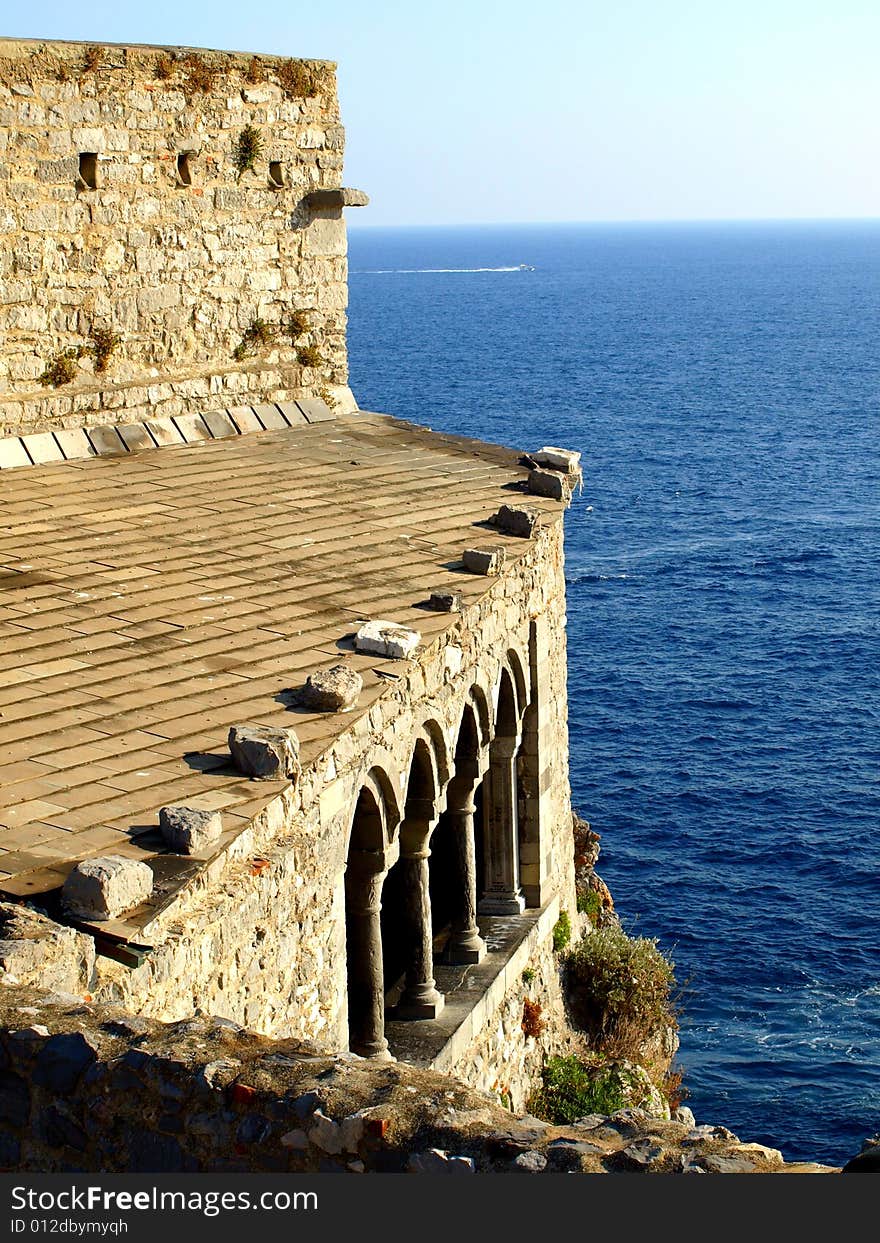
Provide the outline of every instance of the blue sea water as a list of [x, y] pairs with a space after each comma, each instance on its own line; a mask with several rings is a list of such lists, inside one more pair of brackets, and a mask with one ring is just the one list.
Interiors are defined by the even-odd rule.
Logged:
[[786, 1158], [844, 1163], [880, 1125], [880, 565], [880, 222], [698, 225], [544, 226], [350, 231], [350, 332], [351, 384], [361, 406], [525, 449], [553, 443], [582, 450], [586, 484], [566, 517], [571, 765], [575, 805], [603, 837], [600, 866], [629, 932], [658, 938], [683, 986], [680, 1061], [697, 1121], [724, 1123], [742, 1138], [778, 1146]]

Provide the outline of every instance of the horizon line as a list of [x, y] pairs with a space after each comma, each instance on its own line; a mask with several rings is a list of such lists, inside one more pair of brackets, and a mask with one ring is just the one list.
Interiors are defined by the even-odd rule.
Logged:
[[610, 226], [700, 225], [727, 224], [737, 225], [780, 224], [880, 223], [879, 215], [824, 216], [686, 217], [670, 217], [640, 218], [636, 217], [552, 220], [516, 220], [372, 223], [368, 221], [352, 221], [346, 217], [348, 231], [391, 229], [451, 228], [449, 229], [521, 227]]

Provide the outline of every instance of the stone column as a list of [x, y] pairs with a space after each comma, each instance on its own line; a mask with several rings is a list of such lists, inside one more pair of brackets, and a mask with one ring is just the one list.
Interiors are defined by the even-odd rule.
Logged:
[[401, 856], [399, 865], [403, 870], [405, 915], [408, 941], [406, 948], [407, 963], [404, 989], [393, 1013], [397, 1019], [432, 1019], [438, 1016], [444, 1006], [444, 996], [436, 989], [433, 973], [433, 936], [429, 884], [429, 835], [434, 822], [432, 804], [429, 819], [405, 819], [401, 829]]
[[350, 1050], [363, 1056], [383, 1060], [391, 1060], [384, 1030], [385, 1018], [383, 961], [380, 918], [382, 885], [386, 874], [384, 853], [356, 851], [351, 854], [345, 876], [347, 926], [349, 1036]]
[[450, 817], [451, 829], [456, 848], [459, 889], [455, 897], [456, 903], [450, 936], [445, 953], [446, 960], [452, 964], [479, 963], [486, 954], [486, 946], [480, 935], [476, 920], [477, 899], [474, 821], [475, 806], [474, 799], [479, 776], [476, 772], [469, 776], [457, 777], [450, 783], [447, 796], [447, 813]]
[[516, 760], [520, 739], [516, 736], [498, 736], [492, 743], [490, 749], [490, 763], [487, 786], [485, 829], [486, 879], [485, 891], [479, 903], [479, 912], [487, 914], [521, 914], [525, 908], [525, 901], [519, 886], [519, 858]]

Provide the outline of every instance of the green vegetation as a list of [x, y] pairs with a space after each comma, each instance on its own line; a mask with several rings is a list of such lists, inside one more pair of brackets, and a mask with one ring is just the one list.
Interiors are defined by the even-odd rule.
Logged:
[[309, 317], [305, 311], [298, 310], [292, 312], [285, 324], [285, 331], [291, 338], [294, 342], [309, 331], [311, 324]]
[[261, 131], [252, 125], [247, 125], [240, 133], [237, 141], [234, 159], [239, 178], [247, 171], [254, 168], [263, 151], [263, 143]]
[[301, 347], [297, 350], [297, 358], [301, 366], [308, 367], [317, 368], [321, 366], [323, 362], [322, 356], [317, 348], [313, 345]]
[[565, 958], [566, 990], [573, 1021], [590, 1035], [592, 1046], [608, 1055], [640, 1061], [640, 1051], [666, 1029], [677, 1027], [676, 1009], [672, 997], [674, 983], [674, 964], [662, 955], [655, 940], [643, 937], [631, 938], [618, 926], [609, 926], [584, 937]]
[[39, 377], [39, 382], [45, 386], [59, 387], [72, 382], [75, 378], [77, 373], [77, 363], [80, 353], [77, 349], [71, 348], [55, 354]]
[[253, 319], [244, 334], [242, 340], [233, 351], [233, 357], [235, 361], [241, 361], [245, 358], [254, 355], [259, 348], [264, 348], [273, 342], [275, 334], [274, 328], [266, 321], [258, 317]]
[[549, 1057], [542, 1070], [542, 1085], [529, 1101], [529, 1112], [556, 1125], [569, 1124], [589, 1114], [609, 1115], [624, 1107], [626, 1099], [625, 1088], [618, 1070], [589, 1065], [573, 1055]]
[[524, 984], [529, 985], [533, 982], [536, 977], [536, 973], [534, 968], [528, 967], [523, 970], [521, 977]]
[[554, 949], [557, 953], [561, 953], [565, 949], [569, 943], [571, 938], [571, 921], [567, 911], [562, 911], [559, 916], [554, 926], [552, 936]]
[[586, 914], [591, 921], [595, 922], [601, 910], [601, 899], [599, 893], [594, 890], [589, 890], [578, 895], [577, 900], [577, 912]]
[[106, 371], [110, 359], [113, 353], [121, 343], [121, 338], [107, 327], [93, 326], [90, 332], [90, 344], [87, 351], [93, 355], [96, 374]]

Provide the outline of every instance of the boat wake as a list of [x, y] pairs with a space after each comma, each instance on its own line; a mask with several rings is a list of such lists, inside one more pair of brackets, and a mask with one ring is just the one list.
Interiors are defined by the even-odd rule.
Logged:
[[533, 266], [524, 264], [512, 266], [485, 267], [451, 268], [390, 269], [368, 269], [352, 271], [351, 275], [396, 274], [434, 274], [457, 273], [461, 274], [484, 273], [507, 273], [536, 270]]

